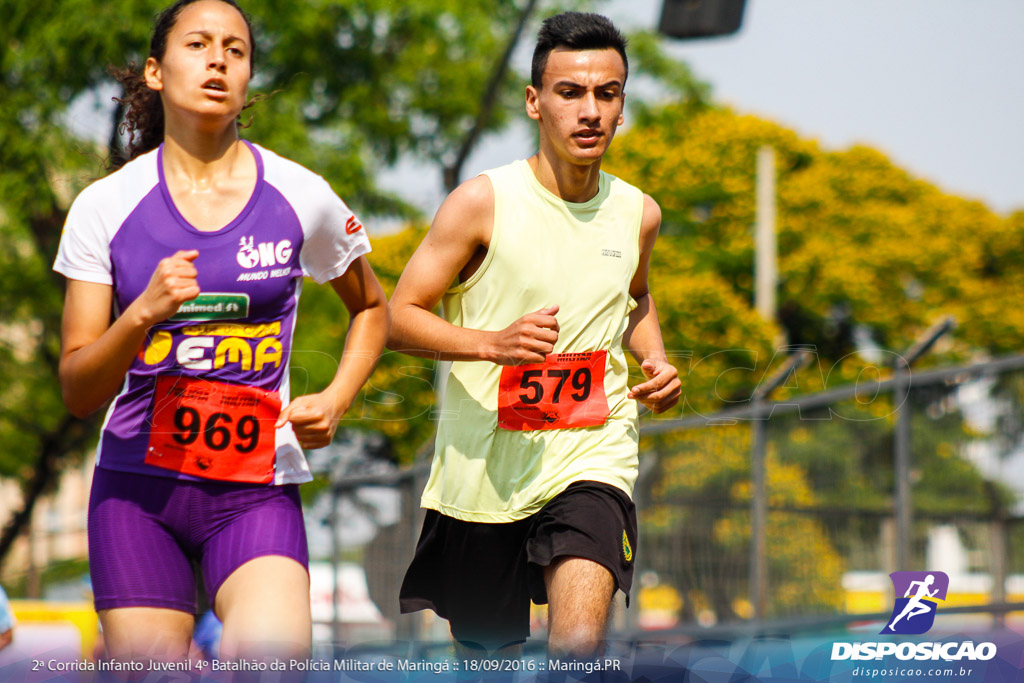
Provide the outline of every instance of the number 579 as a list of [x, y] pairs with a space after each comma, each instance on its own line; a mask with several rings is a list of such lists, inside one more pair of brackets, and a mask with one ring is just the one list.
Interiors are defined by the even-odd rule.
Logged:
[[537, 404], [545, 399], [545, 385], [537, 379], [544, 376], [558, 379], [554, 387], [553, 395], [550, 399], [550, 403], [559, 403], [564, 385], [569, 381], [575, 392], [570, 393], [570, 397], [577, 402], [585, 401], [591, 393], [592, 379], [590, 368], [580, 367], [573, 371], [569, 369], [551, 368], [546, 371], [542, 370], [528, 370], [524, 371], [521, 378], [520, 387], [533, 393], [524, 393], [519, 395], [520, 402], [529, 405]]

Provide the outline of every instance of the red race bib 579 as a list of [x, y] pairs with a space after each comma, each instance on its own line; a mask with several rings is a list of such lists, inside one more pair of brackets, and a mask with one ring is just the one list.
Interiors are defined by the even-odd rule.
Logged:
[[605, 423], [609, 412], [604, 386], [605, 367], [607, 354], [606, 349], [588, 352], [549, 354], [543, 363], [502, 367], [499, 385], [498, 410], [498, 426], [504, 429], [521, 431], [547, 429], [558, 429], [597, 426]]
[[275, 424], [282, 408], [278, 393], [252, 387], [180, 376], [163, 375], [157, 378], [149, 444], [145, 463], [199, 477], [227, 481], [254, 483], [269, 483], [273, 480], [276, 449]]

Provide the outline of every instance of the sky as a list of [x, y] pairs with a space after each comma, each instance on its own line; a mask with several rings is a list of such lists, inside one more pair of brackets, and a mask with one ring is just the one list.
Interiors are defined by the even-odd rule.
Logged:
[[[980, 200], [1001, 214], [1024, 208], [1024, 0], [747, 0], [743, 26], [734, 36], [695, 40], [666, 39], [668, 52], [688, 62], [698, 77], [710, 84], [715, 101], [780, 123], [834, 151], [862, 142], [887, 154], [897, 165], [951, 193]], [[439, 170], [407, 160], [382, 174], [381, 181], [431, 216], [444, 197]], [[466, 163], [463, 178], [534, 153], [531, 124], [522, 113], [518, 125], [500, 135], [486, 138]], [[662, 0], [606, 0], [594, 6], [626, 30], [657, 27]], [[95, 98], [85, 97], [71, 113], [70, 120], [77, 130], [105, 142], [109, 129], [109, 114], [96, 112], [94, 106], [108, 107], [110, 92]], [[514, 68], [527, 74], [536, 21], [515, 53]], [[550, 1], [540, 5], [551, 12], [558, 4]]]
[[[711, 84], [714, 99], [740, 112], [758, 115], [786, 126], [834, 151], [859, 142], [886, 153], [897, 165], [951, 193], [980, 200], [1001, 214], [1024, 207], [1024, 0], [747, 0], [743, 26], [735, 36], [696, 40], [667, 40], [670, 53], [688, 62], [698, 77]], [[438, 172], [407, 163], [384, 174], [384, 181], [431, 214], [443, 197]], [[524, 120], [512, 133], [489, 139], [469, 158], [463, 177], [532, 153], [532, 138]], [[597, 6], [623, 29], [656, 28], [662, 0], [612, 0]], [[528, 70], [529, 50], [519, 50], [515, 62], [521, 73]]]

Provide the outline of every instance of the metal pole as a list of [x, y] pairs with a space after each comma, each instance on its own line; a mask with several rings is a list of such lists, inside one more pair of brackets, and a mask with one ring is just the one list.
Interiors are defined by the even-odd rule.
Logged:
[[[421, 477], [414, 473], [410, 480], [403, 485], [405, 505], [410, 517], [408, 526], [409, 534], [407, 538], [408, 546], [411, 550], [410, 557], [414, 554], [419, 535], [421, 513], [417, 496], [424, 486]], [[416, 612], [406, 616], [409, 622], [408, 629], [408, 636], [411, 642], [417, 642], [422, 639], [422, 628], [423, 620], [420, 612]]]
[[[647, 509], [651, 503], [651, 481], [660, 462], [660, 452], [654, 451], [640, 457], [636, 482], [634, 486], [634, 505], [637, 510]], [[646, 538], [639, 536], [636, 543], [633, 572], [635, 579], [634, 586], [638, 586], [640, 578], [646, 566], [644, 550], [650, 548]], [[631, 630], [636, 630], [640, 629], [639, 588], [635, 589], [634, 596], [633, 609], [627, 609], [625, 613], [627, 628]], [[643, 527], [638, 525], [638, 534], [643, 534]]]
[[[994, 604], [1005, 604], [1007, 600], [1006, 589], [1007, 568], [1006, 553], [1007, 524], [1005, 515], [1001, 509], [990, 525], [991, 549], [991, 567], [992, 585], [990, 602]], [[993, 628], [1004, 628], [1006, 624], [1006, 612], [1000, 612], [993, 615]]]
[[775, 321], [776, 316], [777, 256], [776, 231], [776, 189], [775, 152], [773, 147], [767, 145], [760, 148], [757, 155], [755, 253], [756, 251], [755, 274], [755, 308], [763, 319]]
[[[766, 411], [754, 418], [753, 431], [752, 460], [751, 464], [753, 489], [751, 507], [751, 523], [752, 535], [751, 544], [750, 597], [755, 619], [764, 620], [767, 613], [767, 568], [766, 545], [767, 508], [766, 473], [765, 466], [767, 439], [767, 420], [769, 416]], [[755, 408], [763, 408], [766, 404], [758, 397], [755, 401]]]
[[447, 383], [451, 369], [452, 361], [440, 360], [436, 361], [434, 373], [434, 408], [431, 415], [431, 419], [440, 420], [444, 418], [445, 405], [444, 401]]
[[909, 404], [910, 390], [910, 378], [909, 371], [899, 371], [899, 381], [896, 382], [894, 394], [897, 402], [897, 417], [894, 436], [895, 507], [897, 540], [896, 547], [896, 568], [900, 571], [910, 570], [910, 551], [912, 516], [912, 508], [910, 479], [911, 457], [910, 451], [911, 431], [911, 412]]
[[811, 358], [808, 348], [790, 347], [792, 353], [778, 371], [755, 389], [751, 399], [753, 425], [751, 461], [752, 495], [751, 502], [751, 544], [750, 567], [750, 598], [756, 620], [765, 619], [767, 612], [767, 595], [768, 589], [766, 536], [767, 532], [767, 508], [766, 461], [768, 421], [772, 410], [766, 399]]
[[894, 502], [896, 521], [896, 560], [897, 570], [905, 571], [910, 569], [910, 547], [912, 539], [912, 496], [910, 474], [912, 457], [911, 450], [911, 427], [912, 413], [910, 404], [911, 386], [911, 365], [929, 350], [942, 335], [955, 328], [956, 322], [954, 317], [946, 316], [930, 327], [894, 363], [894, 399], [897, 416], [894, 434], [894, 475], [895, 481]]
[[[767, 611], [767, 499], [765, 466], [767, 442], [767, 421], [771, 412], [765, 410], [765, 400], [803, 361], [806, 352], [801, 351], [792, 356], [780, 371], [764, 385], [756, 390], [752, 398], [754, 417], [752, 440], [751, 469], [752, 482], [751, 519], [750, 597], [755, 619], [765, 619]], [[756, 172], [755, 282], [755, 308], [763, 319], [772, 321], [776, 319], [777, 257], [776, 218], [776, 160], [774, 147], [766, 145], [758, 149]]]
[[[985, 490], [989, 500], [992, 513], [992, 518], [989, 524], [990, 550], [990, 572], [992, 583], [989, 602], [992, 604], [1005, 605], [1007, 601], [1006, 583], [1007, 577], [1007, 537], [1008, 533], [1007, 512], [1001, 498], [997, 484], [986, 481]], [[1006, 612], [993, 612], [993, 629], [1002, 629], [1006, 627]]]
[[337, 491], [332, 491], [332, 507], [330, 515], [331, 545], [332, 597], [332, 646], [336, 648], [342, 641], [340, 608], [341, 592], [339, 577], [339, 557], [340, 551], [338, 535], [338, 523], [340, 519], [339, 504], [339, 495]]

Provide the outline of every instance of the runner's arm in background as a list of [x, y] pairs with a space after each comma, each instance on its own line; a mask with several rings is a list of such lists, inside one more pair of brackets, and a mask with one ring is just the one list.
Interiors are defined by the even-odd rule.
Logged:
[[645, 194], [640, 236], [640, 254], [639, 263], [630, 286], [630, 294], [639, 305], [629, 314], [629, 323], [622, 342], [639, 364], [646, 380], [632, 388], [627, 396], [637, 400], [654, 412], [661, 413], [673, 407], [679, 401], [681, 386], [676, 368], [668, 362], [655, 303], [649, 291], [648, 276], [650, 259], [661, 223], [661, 212], [656, 200]]
[[0, 587], [0, 651], [9, 645], [13, 640], [13, 629], [15, 625], [13, 611], [2, 587]]
[[449, 195], [438, 211], [428, 233], [407, 265], [392, 296], [391, 303], [393, 322], [388, 348], [415, 356], [457, 361], [483, 360], [501, 364], [543, 361], [546, 354], [551, 353], [558, 336], [557, 305], [525, 315], [501, 331], [481, 331], [454, 326], [433, 312], [446, 291], [460, 275], [469, 276], [463, 269], [488, 248], [494, 220], [494, 196], [490, 179], [479, 175], [461, 185]]
[[59, 373], [63, 399], [70, 412], [77, 417], [85, 417], [99, 408], [116, 393], [121, 386], [135, 356], [143, 345], [149, 328], [174, 314], [183, 303], [200, 295], [193, 263], [199, 252], [192, 250], [179, 252], [160, 261], [146, 289], [111, 325], [110, 321], [113, 297], [113, 286], [69, 279], [67, 283], [62, 329], [62, 345]]
[[297, 397], [290, 402], [281, 413], [276, 426], [280, 427], [290, 421], [302, 448], [314, 449], [330, 444], [340, 420], [375, 367], [388, 336], [390, 319], [386, 296], [367, 260], [361, 256], [352, 263], [344, 274], [329, 282], [350, 313], [350, 323], [340, 364], [332, 383], [321, 392]]

